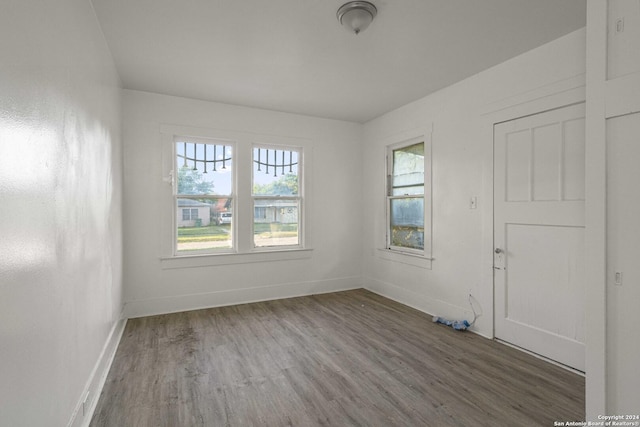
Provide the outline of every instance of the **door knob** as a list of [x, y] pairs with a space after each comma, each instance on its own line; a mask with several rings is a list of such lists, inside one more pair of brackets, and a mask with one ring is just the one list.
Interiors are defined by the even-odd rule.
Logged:
[[503, 253], [503, 250], [500, 248], [496, 248], [494, 252], [497, 254]]

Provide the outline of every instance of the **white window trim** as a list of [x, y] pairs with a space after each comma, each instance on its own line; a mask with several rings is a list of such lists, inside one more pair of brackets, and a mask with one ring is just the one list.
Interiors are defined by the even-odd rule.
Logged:
[[224, 265], [228, 265], [243, 264], [261, 262], [286, 261], [301, 259], [309, 259], [312, 255], [313, 249], [308, 248], [304, 249], [296, 249], [278, 250], [244, 253], [235, 253], [205, 254], [196, 255], [161, 257], [162, 269], [174, 269], [204, 267]]
[[[279, 135], [271, 135], [246, 132], [166, 124], [160, 124], [160, 139], [162, 155], [162, 179], [160, 227], [160, 251], [158, 255], [163, 269], [185, 268], [284, 260], [285, 261], [311, 257], [313, 238], [309, 225], [312, 211], [312, 169], [313, 143], [310, 139]], [[185, 138], [196, 142], [225, 143], [234, 147], [234, 157], [233, 170], [235, 186], [232, 192], [234, 219], [232, 225], [233, 229], [234, 249], [229, 251], [205, 252], [184, 254], [175, 252], [176, 238], [176, 210], [169, 207], [175, 205], [172, 185], [174, 178], [172, 174], [175, 162], [175, 146], [174, 141], [176, 137]], [[254, 146], [271, 146], [299, 151], [302, 162], [300, 173], [301, 198], [304, 197], [304, 205], [300, 210], [300, 246], [253, 247], [253, 226], [241, 226], [247, 222], [253, 223], [252, 173], [245, 173], [247, 166], [253, 170], [252, 156]]]
[[[384, 229], [382, 235], [384, 239], [383, 247], [378, 250], [378, 254], [381, 259], [431, 269], [433, 260], [432, 253], [432, 242], [433, 238], [432, 225], [432, 207], [433, 203], [432, 186], [432, 131], [414, 130], [385, 139], [384, 178]], [[390, 163], [389, 154], [395, 149], [419, 143], [424, 142], [425, 163], [424, 170], [424, 250], [390, 247], [388, 234], [390, 230], [389, 224], [390, 218], [388, 195], [388, 174], [390, 170]]]
[[378, 248], [378, 254], [379, 258], [385, 260], [409, 265], [426, 269], [431, 269], [433, 258], [422, 255], [417, 255], [413, 253], [403, 252], [399, 251], [391, 250], [387, 248]]

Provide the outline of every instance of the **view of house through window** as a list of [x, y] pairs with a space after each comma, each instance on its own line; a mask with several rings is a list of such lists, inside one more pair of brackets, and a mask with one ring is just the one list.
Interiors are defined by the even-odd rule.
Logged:
[[175, 146], [175, 188], [174, 195], [177, 215], [176, 252], [181, 253], [229, 249], [233, 248], [232, 229], [232, 180], [233, 150], [232, 146], [188, 141], [176, 141]]
[[392, 148], [388, 157], [387, 219], [388, 223], [387, 238], [388, 249], [408, 250], [423, 253], [425, 246], [425, 146], [424, 141], [405, 146]]
[[253, 198], [254, 222], [253, 226], [255, 247], [285, 246], [294, 246], [300, 244], [300, 226], [299, 215], [301, 199], [300, 195], [299, 152], [291, 149], [280, 149], [256, 146], [253, 150], [253, 187], [252, 194]]

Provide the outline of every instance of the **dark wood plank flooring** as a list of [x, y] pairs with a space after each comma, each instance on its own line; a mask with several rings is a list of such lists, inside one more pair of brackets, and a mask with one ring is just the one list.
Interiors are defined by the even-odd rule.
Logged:
[[468, 332], [460, 332], [432, 323], [430, 316], [367, 291], [352, 291], [163, 315], [129, 320], [90, 426], [512, 426], [552, 426], [554, 421], [584, 420], [584, 378], [519, 351]]

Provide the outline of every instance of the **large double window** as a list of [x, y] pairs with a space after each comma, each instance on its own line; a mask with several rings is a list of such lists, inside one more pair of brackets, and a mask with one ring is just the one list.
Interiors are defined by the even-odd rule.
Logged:
[[301, 212], [303, 207], [302, 190], [302, 148], [289, 146], [189, 137], [175, 137], [173, 143], [172, 177], [174, 232], [173, 254], [178, 256], [208, 254], [242, 253], [278, 249], [294, 249], [303, 247]]

